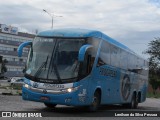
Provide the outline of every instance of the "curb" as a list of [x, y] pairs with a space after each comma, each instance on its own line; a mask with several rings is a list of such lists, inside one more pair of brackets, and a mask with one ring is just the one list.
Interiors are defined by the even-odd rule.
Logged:
[[3, 91], [2, 95], [14, 95], [11, 93], [4, 93]]

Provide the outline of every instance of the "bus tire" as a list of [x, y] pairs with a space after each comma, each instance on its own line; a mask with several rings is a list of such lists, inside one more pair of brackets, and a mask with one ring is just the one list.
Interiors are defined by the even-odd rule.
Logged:
[[132, 97], [131, 102], [129, 105], [130, 108], [132, 109], [136, 109], [138, 106], [138, 100], [136, 94], [134, 93]]
[[141, 92], [139, 92], [138, 95], [138, 103], [141, 103]]
[[135, 93], [133, 95], [130, 103], [125, 103], [121, 105], [125, 108], [134, 109], [136, 109], [138, 106], [138, 100]]
[[44, 103], [45, 106], [49, 108], [56, 108], [54, 107], [58, 104], [56, 104]]
[[100, 106], [100, 103], [101, 99], [100, 101], [101, 97], [99, 90], [98, 92], [97, 90], [94, 94], [92, 103], [89, 107], [89, 111], [93, 112], [97, 111], [99, 106]]

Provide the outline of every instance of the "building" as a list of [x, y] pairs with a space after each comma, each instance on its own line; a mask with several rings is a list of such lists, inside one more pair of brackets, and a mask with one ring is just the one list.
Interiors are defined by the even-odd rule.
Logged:
[[6, 69], [7, 67], [7, 72], [3, 74], [5, 75], [3, 76], [10, 77], [14, 77], [23, 76], [23, 70], [24, 70], [27, 59], [28, 51], [29, 50], [28, 48], [24, 48], [23, 51], [23, 55], [20, 59], [17, 55], [17, 50], [19, 45], [23, 42], [27, 41], [31, 41], [33, 40], [35, 36], [34, 34], [30, 34], [26, 33], [18, 32], [18, 28], [16, 27], [9, 26], [4, 24], [0, 24], [0, 56], [2, 57], [2, 61], [7, 61], [7, 63], [5, 63]]

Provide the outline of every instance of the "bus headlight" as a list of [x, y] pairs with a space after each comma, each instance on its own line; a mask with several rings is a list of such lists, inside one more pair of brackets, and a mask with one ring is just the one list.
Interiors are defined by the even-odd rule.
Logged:
[[29, 87], [29, 85], [28, 84], [24, 84], [24, 87], [28, 89]]
[[73, 91], [72, 88], [68, 88], [67, 91], [68, 92], [72, 92]]
[[69, 88], [62, 90], [62, 92], [65, 92], [70, 93], [75, 91], [79, 89], [80, 87], [81, 86], [77, 86], [79, 87]]

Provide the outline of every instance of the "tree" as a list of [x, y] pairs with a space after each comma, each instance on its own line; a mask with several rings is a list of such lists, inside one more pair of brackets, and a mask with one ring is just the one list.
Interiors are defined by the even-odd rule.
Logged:
[[155, 38], [155, 40], [151, 41], [148, 46], [150, 47], [144, 52], [150, 55], [149, 62], [149, 81], [152, 86], [153, 90], [153, 93], [156, 94], [155, 90], [156, 91], [159, 86], [160, 88], [160, 38], [158, 37], [159, 38]]

